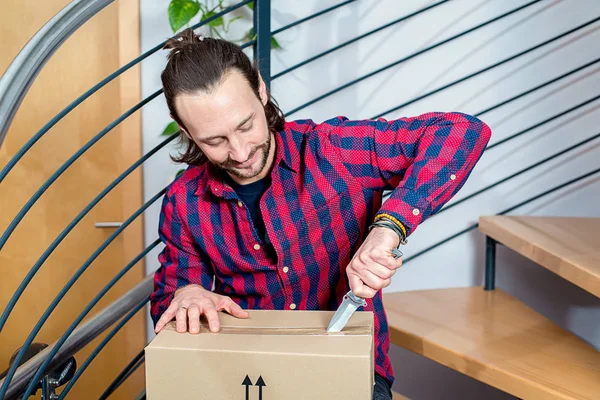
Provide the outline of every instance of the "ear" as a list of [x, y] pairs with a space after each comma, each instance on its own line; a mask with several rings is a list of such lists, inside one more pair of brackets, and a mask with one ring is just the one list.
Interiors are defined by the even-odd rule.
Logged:
[[267, 103], [268, 101], [268, 95], [266, 85], [263, 80], [259, 72], [259, 91], [260, 99], [264, 107]]

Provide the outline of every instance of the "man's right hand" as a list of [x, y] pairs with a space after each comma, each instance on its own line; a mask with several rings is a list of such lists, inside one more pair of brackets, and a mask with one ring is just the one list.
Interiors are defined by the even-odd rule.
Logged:
[[177, 290], [170, 305], [156, 324], [155, 331], [157, 333], [170, 321], [175, 317], [176, 319], [176, 331], [182, 333], [188, 331], [191, 333], [198, 333], [200, 330], [200, 319], [201, 315], [205, 315], [208, 321], [209, 329], [213, 332], [217, 332], [220, 328], [219, 323], [218, 312], [223, 310], [236, 317], [241, 318], [246, 318], [250, 315], [229, 297], [220, 295], [207, 290], [199, 285], [192, 284]]

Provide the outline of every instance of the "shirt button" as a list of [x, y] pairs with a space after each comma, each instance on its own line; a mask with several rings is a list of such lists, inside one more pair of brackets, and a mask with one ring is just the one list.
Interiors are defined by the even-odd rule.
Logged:
[[238, 201], [237, 204], [239, 207], [243, 207], [243, 203], [240, 201]]
[[283, 272], [286, 273], [288, 273], [289, 269], [287, 266], [283, 268]]
[[455, 180], [456, 179], [456, 175], [454, 174], [453, 173], [450, 177], [451, 180]]
[[294, 310], [295, 308], [296, 310], [296, 306], [293, 302], [291, 305], [290, 303], [290, 309]]
[[253, 248], [256, 250], [259, 250], [260, 249], [260, 245], [258, 244], [254, 244]]
[[417, 208], [413, 209], [413, 215], [418, 216], [420, 213], [419, 209], [415, 209]]

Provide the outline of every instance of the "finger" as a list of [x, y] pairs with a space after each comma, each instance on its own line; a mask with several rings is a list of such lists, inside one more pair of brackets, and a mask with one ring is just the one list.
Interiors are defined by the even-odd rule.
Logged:
[[402, 259], [394, 257], [391, 251], [386, 251], [378, 250], [372, 252], [371, 257], [373, 261], [389, 269], [394, 270], [400, 267], [402, 263]]
[[189, 323], [189, 332], [195, 334], [199, 332], [200, 330], [200, 311], [199, 307], [195, 304], [191, 304], [188, 308], [187, 312]]
[[364, 284], [357, 290], [352, 292], [356, 295], [362, 298], [373, 298], [376, 294], [377, 292], [378, 291]]
[[377, 291], [373, 289], [366, 285], [358, 275], [354, 273], [349, 273], [348, 278], [350, 287], [353, 293], [358, 296], [364, 298], [370, 298], [374, 297]]
[[201, 311], [206, 317], [208, 322], [209, 328], [212, 332], [218, 332], [220, 327], [219, 324], [219, 318], [216, 310], [212, 301], [208, 301], [203, 304]]
[[364, 284], [362, 280], [360, 278], [356, 273], [350, 273], [349, 271], [348, 275], [348, 279], [350, 288], [352, 292], [358, 295], [358, 292], [361, 291]]
[[187, 331], [187, 310], [184, 308], [180, 307], [176, 312], [176, 328], [177, 332], [182, 333]]
[[383, 284], [382, 289], [387, 287], [391, 284], [392, 280], [390, 279], [385, 279], [383, 282]]
[[161, 331], [167, 323], [171, 321], [175, 316], [176, 312], [179, 307], [176, 303], [171, 303], [171, 305], [167, 308], [158, 321], [155, 328], [155, 333], [157, 333]]
[[380, 264], [373, 262], [373, 263], [366, 265], [366, 269], [376, 276], [380, 278], [381, 279], [389, 279], [395, 274], [396, 270], [394, 269], [390, 269]]
[[403, 259], [399, 257], [394, 259], [395, 265], [395, 269], [397, 269], [401, 267], [403, 263]]
[[248, 318], [249, 315], [247, 311], [243, 310], [239, 305], [229, 298], [226, 299], [228, 300], [225, 300], [221, 309], [226, 311], [230, 314], [238, 318]]
[[362, 281], [366, 285], [373, 289], [378, 290], [382, 288], [384, 280], [380, 278], [374, 274], [365, 267], [358, 270], [357, 271], [359, 277]]

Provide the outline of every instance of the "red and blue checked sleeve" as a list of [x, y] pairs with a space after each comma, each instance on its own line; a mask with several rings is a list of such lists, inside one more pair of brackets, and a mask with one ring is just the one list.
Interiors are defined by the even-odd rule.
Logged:
[[[151, 315], [155, 325], [170, 304], [176, 290], [189, 284], [199, 284], [208, 290], [212, 289], [214, 274], [210, 266], [205, 263], [200, 255], [192, 235], [177, 213], [176, 205], [177, 197], [175, 193], [167, 194], [163, 200], [159, 223], [159, 236], [165, 245], [158, 258], [160, 265], [154, 276], [154, 290], [150, 297], [151, 305]], [[185, 198], [185, 194], [180, 195]]]
[[440, 210], [463, 186], [482, 154], [491, 136], [491, 130], [485, 123], [475, 117], [462, 113], [450, 113], [432, 112], [413, 117], [394, 120], [373, 120], [351, 121], [343, 117], [338, 117], [329, 129], [329, 140], [339, 154], [342, 162], [354, 177], [358, 179], [365, 188], [376, 190], [393, 190], [376, 215], [375, 219], [385, 216], [400, 224], [406, 231], [407, 238], [426, 219]]

